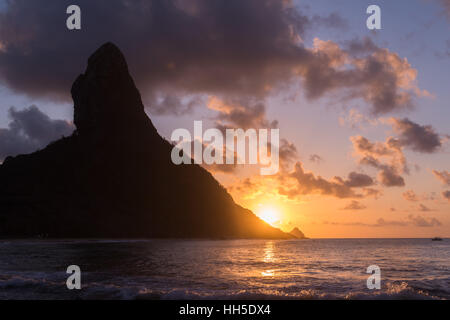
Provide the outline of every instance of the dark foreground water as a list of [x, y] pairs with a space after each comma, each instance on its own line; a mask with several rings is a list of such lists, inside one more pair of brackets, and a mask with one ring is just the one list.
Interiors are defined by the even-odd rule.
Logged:
[[[93, 240], [39, 241], [30, 240], [14, 241], [0, 241], [0, 299], [450, 299], [450, 239], [434, 243], [429, 239], [320, 239], [313, 240], [270, 241], [266, 240], [230, 240], [218, 241], [172, 240], [118, 241]], [[66, 286], [66, 270], [69, 265], [78, 265], [81, 269], [82, 290], [69, 291]], [[366, 281], [369, 275], [365, 271], [369, 265], [378, 265], [381, 269], [381, 290], [367, 290]]]

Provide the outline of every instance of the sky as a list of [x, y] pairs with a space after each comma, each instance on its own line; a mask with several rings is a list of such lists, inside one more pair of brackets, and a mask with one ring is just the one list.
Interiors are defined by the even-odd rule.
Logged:
[[[206, 168], [228, 189], [235, 201], [285, 231], [298, 227], [309, 237], [324, 238], [419, 237], [450, 236], [450, 152], [449, 145], [450, 93], [448, 89], [450, 64], [450, 0], [410, 0], [386, 1], [340, 0], [290, 1], [260, 0], [229, 1], [177, 0], [164, 2], [112, 0], [80, 1], [50, 0], [44, 5], [24, 0], [8, 1], [0, 0], [0, 162], [9, 155], [31, 152], [43, 147], [49, 142], [73, 131], [70, 86], [77, 76], [85, 70], [87, 58], [102, 44], [111, 40], [123, 50], [146, 107], [146, 111], [161, 135], [169, 139], [174, 129], [185, 128], [192, 132], [194, 120], [202, 120], [208, 128], [279, 128], [281, 141], [280, 153], [281, 169], [275, 176], [261, 176], [255, 165], [215, 166]], [[72, 4], [78, 4], [82, 13], [82, 28], [76, 32], [66, 29], [66, 8]], [[381, 8], [381, 30], [368, 30], [366, 8], [374, 3]]]

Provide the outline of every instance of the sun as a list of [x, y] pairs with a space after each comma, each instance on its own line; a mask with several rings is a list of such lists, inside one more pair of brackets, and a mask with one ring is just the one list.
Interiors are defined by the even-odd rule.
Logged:
[[272, 225], [280, 219], [279, 212], [275, 209], [271, 207], [264, 207], [260, 209], [258, 213], [259, 218], [268, 223]]

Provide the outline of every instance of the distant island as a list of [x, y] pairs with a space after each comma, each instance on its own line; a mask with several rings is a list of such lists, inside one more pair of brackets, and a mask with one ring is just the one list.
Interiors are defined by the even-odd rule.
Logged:
[[102, 45], [89, 59], [87, 70], [76, 79], [71, 90], [74, 103], [74, 123], [77, 129], [71, 136], [63, 138], [32, 154], [6, 158], [0, 169], [0, 238], [44, 237], [53, 238], [238, 238], [291, 239], [305, 236], [296, 228], [290, 233], [286, 233], [265, 223], [250, 211], [236, 204], [225, 188], [218, 183], [209, 172], [197, 165], [175, 165], [171, 162], [170, 153], [173, 146], [160, 136], [145, 112], [140, 95], [128, 70], [127, 62], [119, 49], [112, 42]]
[[290, 234], [296, 238], [299, 239], [310, 239], [306, 237], [303, 232], [299, 230], [300, 229], [296, 227], [292, 229], [289, 233]]

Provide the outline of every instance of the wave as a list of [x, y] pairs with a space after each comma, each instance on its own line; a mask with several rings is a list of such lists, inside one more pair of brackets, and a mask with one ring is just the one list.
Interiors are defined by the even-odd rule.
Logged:
[[416, 288], [405, 282], [386, 284], [382, 290], [360, 291], [355, 291], [348, 293], [327, 292], [323, 290], [306, 289], [288, 293], [280, 290], [260, 289], [251, 289], [220, 291], [196, 290], [182, 288], [166, 290], [156, 290], [141, 286], [121, 285], [98, 283], [90, 283], [83, 286], [81, 291], [74, 290], [70, 291], [65, 288], [65, 284], [58, 281], [32, 279], [21, 276], [0, 277], [0, 288], [2, 292], [0, 299], [10, 298], [27, 299], [52, 299], [113, 300], [231, 300], [434, 300], [447, 299], [449, 295], [438, 295]]
[[[294, 281], [289, 285], [285, 282], [283, 287], [257, 287], [258, 284], [242, 287], [242, 283], [229, 283], [229, 289], [222, 288], [218, 289], [212, 285], [203, 285], [201, 290], [199, 287], [184, 287], [174, 283], [169, 283], [157, 278], [152, 279], [148, 277], [116, 277], [106, 280], [102, 274], [83, 272], [84, 279], [90, 279], [82, 283], [82, 290], [67, 290], [65, 282], [68, 275], [64, 272], [3, 272], [0, 276], [0, 299], [104, 299], [131, 300], [135, 299], [166, 300], [269, 300], [288, 299], [311, 300], [325, 299], [332, 300], [415, 300], [438, 299], [450, 299], [449, 277], [445, 277], [417, 280], [383, 281], [381, 290], [369, 290], [358, 286], [357, 282], [351, 284], [347, 283], [312, 286], [299, 287]], [[274, 286], [280, 285], [274, 282]]]
[[[312, 289], [307, 289], [292, 293], [287, 293], [276, 290], [242, 290], [224, 294], [195, 292], [181, 289], [177, 290], [173, 290], [161, 296], [160, 299], [172, 299], [176, 300], [180, 299], [209, 300], [207, 299], [222, 300], [313, 300], [441, 300], [445, 297], [434, 296], [422, 290], [415, 289], [404, 282], [399, 284], [388, 284], [386, 290], [369, 291], [365, 292], [361, 291], [357, 291], [345, 294], [330, 292], [325, 292]], [[146, 293], [141, 293], [139, 298], [145, 298]]]
[[143, 286], [107, 284], [98, 282], [94, 282], [84, 285], [81, 291], [70, 291], [65, 288], [65, 283], [44, 278], [26, 277], [22, 275], [8, 276], [2, 275], [0, 279], [0, 299], [14, 298], [25, 299], [71, 299], [100, 300], [104, 299], [131, 300], [145, 299], [152, 300], [325, 300], [432, 300], [448, 299], [449, 293], [432, 294], [428, 291], [416, 288], [406, 282], [394, 282], [385, 284], [381, 290], [354, 291], [349, 293], [338, 293], [330, 291], [309, 289], [305, 289], [294, 292], [285, 292], [280, 290], [260, 289], [253, 289], [218, 291], [180, 288], [165, 290], [155, 290]]

